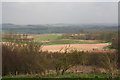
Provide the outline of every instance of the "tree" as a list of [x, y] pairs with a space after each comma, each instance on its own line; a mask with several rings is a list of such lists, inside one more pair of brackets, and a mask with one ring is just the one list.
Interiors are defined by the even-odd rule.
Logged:
[[104, 54], [102, 54], [99, 59], [99, 63], [101, 67], [105, 68], [110, 75], [112, 76], [117, 73], [117, 54], [112, 54], [108, 53], [110, 54], [106, 53]]

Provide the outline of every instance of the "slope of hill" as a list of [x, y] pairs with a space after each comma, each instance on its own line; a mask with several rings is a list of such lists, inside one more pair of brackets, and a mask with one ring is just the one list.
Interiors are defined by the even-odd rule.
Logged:
[[105, 30], [109, 31], [116, 30], [119, 28], [116, 26], [110, 25], [112, 26], [108, 25], [81, 25], [67, 24], [46, 24], [42, 25], [44, 24], [38, 25], [20, 25], [12, 24], [8, 23], [10, 24], [2, 24], [2, 28], [3, 32], [6, 31], [15, 31], [21, 33], [37, 34], [46, 33], [75, 33], [79, 32], [80, 33], [81, 32], [82, 33], [86, 31], [97, 30]]

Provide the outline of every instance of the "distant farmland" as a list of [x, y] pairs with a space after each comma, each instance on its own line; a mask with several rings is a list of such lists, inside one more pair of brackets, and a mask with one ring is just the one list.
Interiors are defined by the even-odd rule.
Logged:
[[62, 44], [98, 44], [102, 42], [103, 41], [95, 40], [85, 40], [71, 39], [66, 39], [62, 38], [62, 35], [64, 34], [36, 34], [32, 35], [34, 39], [35, 42], [38, 43], [42, 43], [43, 41], [43, 45], [49, 45]]
[[58, 40], [61, 36], [63, 34], [35, 34], [33, 35], [32, 35], [35, 41], [39, 42], [42, 41], [47, 41], [50, 40], [48, 41]]
[[[36, 34], [32, 35], [34, 39], [34, 40], [37, 44], [42, 43], [43, 47], [42, 50], [44, 51], [48, 51], [52, 52], [61, 51], [59, 50], [64, 51], [67, 46], [67, 49], [69, 45], [69, 50], [73, 50], [74, 48], [74, 50], [83, 51], [91, 51], [93, 52], [98, 51], [102, 52], [101, 51], [105, 52], [109, 51], [107, 52], [112, 52], [110, 51], [114, 52], [116, 50], [108, 50], [104, 49], [106, 48], [106, 47], [111, 45], [111, 43], [107, 43], [103, 41], [97, 40], [85, 40], [71, 39], [63, 39], [62, 36], [64, 34], [39, 34], [35, 35]], [[103, 51], [105, 50], [107, 51]]]

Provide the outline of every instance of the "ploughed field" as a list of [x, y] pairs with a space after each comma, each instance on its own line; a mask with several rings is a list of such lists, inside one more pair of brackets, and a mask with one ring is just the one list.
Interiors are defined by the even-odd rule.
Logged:
[[109, 50], [111, 49], [103, 49], [106, 47], [110, 45], [110, 43], [101, 43], [99, 44], [66, 44], [52, 45], [44, 45], [42, 48], [43, 51], [54, 52], [59, 52], [59, 51], [63, 52], [67, 49], [69, 51], [73, 50], [84, 51], [97, 52], [109, 52], [113, 53], [116, 51], [113, 49]]

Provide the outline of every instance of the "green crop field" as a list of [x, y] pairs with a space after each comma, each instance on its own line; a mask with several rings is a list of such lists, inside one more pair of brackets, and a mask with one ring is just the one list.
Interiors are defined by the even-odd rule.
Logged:
[[90, 42], [77, 40], [56, 40], [54, 41], [50, 41], [52, 42], [45, 43], [45, 45], [49, 45], [60, 44], [96, 44], [100, 42], [95, 41], [97, 42]]
[[63, 34], [41, 34], [39, 35], [32, 35], [35, 41], [38, 42], [43, 41], [41, 40], [46, 40], [46, 41], [50, 40], [50, 41], [59, 39], [62, 35]]
[[[32, 35], [34, 39], [35, 43], [39, 44], [41, 41], [50, 41], [46, 43], [43, 43], [43, 45], [54, 45], [54, 44], [98, 44], [98, 43], [104, 43], [104, 42], [101, 42], [101, 41], [94, 41], [95, 42], [81, 41], [81, 40], [77, 40], [77, 39], [61, 39], [62, 34], [36, 34], [36, 35]], [[105, 43], [106, 43], [106, 42]]]

